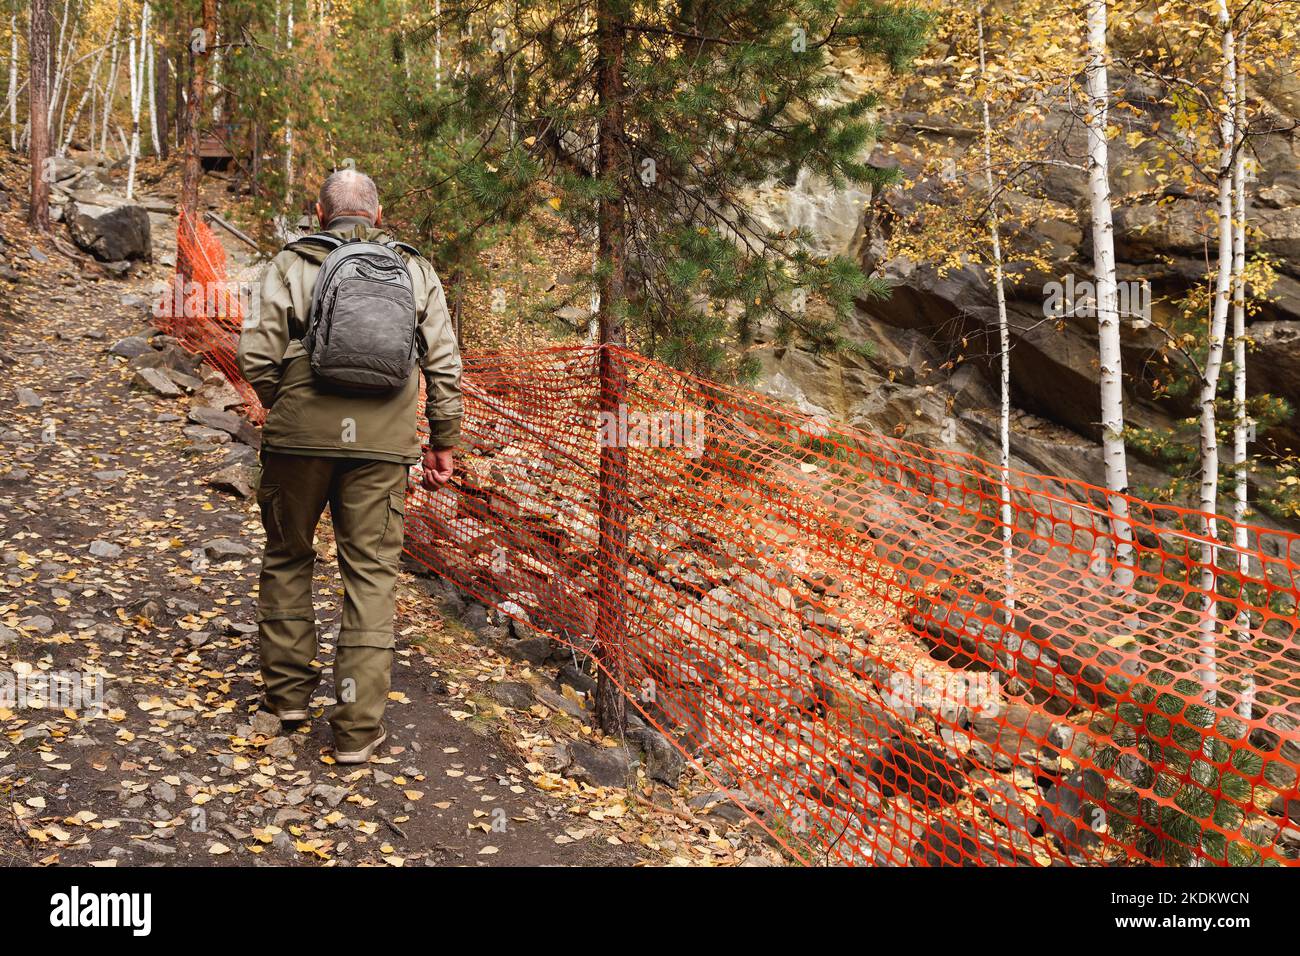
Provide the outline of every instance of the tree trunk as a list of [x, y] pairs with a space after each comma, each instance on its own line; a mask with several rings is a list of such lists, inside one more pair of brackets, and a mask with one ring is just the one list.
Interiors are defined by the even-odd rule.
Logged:
[[49, 174], [47, 168], [49, 149], [49, 123], [48, 110], [51, 25], [48, 0], [31, 0], [31, 20], [29, 38], [29, 112], [30, 119], [29, 156], [31, 171], [30, 202], [27, 222], [34, 228], [47, 233], [50, 229], [49, 210]]
[[171, 144], [171, 127], [169, 122], [168, 91], [171, 80], [170, 62], [168, 56], [169, 45], [162, 45], [158, 59], [154, 107], [159, 134], [159, 157], [164, 160], [169, 159]]
[[11, 14], [10, 26], [11, 32], [8, 97], [8, 101], [11, 149], [16, 152], [18, 148], [17, 96], [18, 86], [18, 62], [19, 50], [16, 14]]
[[[1238, 522], [1244, 521], [1248, 505], [1248, 447], [1250, 439], [1250, 423], [1247, 413], [1247, 369], [1245, 253], [1247, 211], [1246, 178], [1246, 152], [1244, 145], [1235, 152], [1233, 176], [1235, 212], [1233, 218], [1233, 340], [1234, 402], [1235, 418], [1233, 464], [1236, 480], [1232, 516]], [[1244, 69], [1237, 72], [1235, 121], [1239, 138], [1244, 140], [1246, 127], [1246, 73]], [[1248, 546], [1248, 532], [1243, 526], [1236, 529], [1235, 543], [1241, 552]], [[1248, 570], [1248, 559], [1242, 552], [1239, 557], [1242, 574]], [[1245, 43], [1239, 42], [1238, 60], [1244, 62]]]
[[[216, 45], [212, 57], [212, 71], [210, 83], [214, 90], [220, 90], [220, 81], [222, 61], [220, 42], [220, 35], [213, 38]], [[219, 96], [214, 96], [212, 103], [210, 115], [214, 124], [221, 123], [221, 104]]]
[[104, 101], [102, 109], [100, 152], [106, 160], [107, 152], [111, 113], [120, 62], [120, 49], [117, 43], [117, 24], [115, 20], [114, 31], [112, 35], [113, 46], [108, 77], [104, 92]]
[[441, 11], [441, 0], [435, 0], [434, 5], [435, 27], [434, 50], [434, 80], [435, 90], [440, 90], [442, 77], [442, 34]]
[[[1249, 500], [1249, 444], [1253, 437], [1247, 407], [1247, 370], [1245, 252], [1247, 211], [1245, 138], [1246, 132], [1246, 69], [1238, 69], [1237, 73], [1235, 120], [1238, 138], [1241, 142], [1234, 159], [1233, 288], [1233, 343], [1234, 413], [1235, 417], [1233, 459], [1235, 482], [1232, 516], [1237, 523], [1234, 533], [1238, 571], [1243, 584], [1250, 571], [1249, 530], [1244, 524]], [[1241, 677], [1241, 691], [1238, 703], [1238, 715], [1247, 720], [1252, 718], [1254, 690], [1254, 673], [1248, 669]], [[1243, 608], [1238, 617], [1242, 642], [1249, 642], [1250, 614]], [[1246, 63], [1244, 37], [1238, 37], [1238, 62]]]
[[144, 98], [149, 110], [151, 143], [154, 156], [160, 156], [162, 151], [161, 147], [157, 100], [156, 71], [156, 44], [146, 37], [144, 41], [146, 45], [146, 80], [144, 92]]
[[[285, 184], [284, 203], [286, 210], [291, 210], [294, 176], [294, 135], [292, 111], [286, 117], [284, 136], [285, 148], [284, 166]], [[295, 26], [294, 11], [294, 0], [288, 0], [288, 5], [285, 36], [285, 50], [292, 56], [293, 43]]]
[[53, 128], [56, 109], [61, 94], [64, 70], [67, 59], [65, 52], [65, 43], [69, 13], [73, 5], [72, 0], [65, 0], [57, 40], [52, 40], [48, 48], [47, 58], [52, 59], [53, 77], [47, 88], [47, 126]]
[[[67, 118], [67, 109], [71, 94], [73, 73], [76, 63], [74, 55], [77, 47], [80, 24], [75, 22], [65, 44], [62, 40], [63, 30], [61, 29], [61, 41], [57, 48], [57, 66], [52, 96], [50, 125], [51, 141], [56, 143], [61, 141]], [[70, 8], [75, 8], [76, 4], [65, 2], [64, 15], [65, 25]], [[55, 134], [57, 117], [57, 137]]]
[[[101, 66], [107, 47], [100, 49], [96, 56], [85, 88], [72, 115], [66, 133], [61, 139], [58, 151], [59, 156], [66, 155], [73, 139], [82, 113], [85, 109], [98, 83]], [[91, 137], [92, 147], [94, 142], [93, 131], [93, 102], [90, 107], [92, 120]], [[117, 26], [115, 20], [114, 31]]]
[[1232, 297], [1233, 253], [1233, 162], [1236, 151], [1235, 101], [1237, 88], [1235, 39], [1226, 0], [1220, 0], [1218, 19], [1222, 35], [1222, 112], [1220, 123], [1222, 146], [1217, 182], [1218, 266], [1208, 332], [1208, 350], [1204, 365], [1200, 395], [1201, 425], [1200, 446], [1201, 468], [1199, 507], [1204, 514], [1203, 527], [1207, 540], [1201, 574], [1201, 587], [1205, 595], [1205, 612], [1202, 622], [1200, 665], [1207, 703], [1213, 705], [1217, 699], [1217, 662], [1216, 639], [1218, 627], [1217, 579], [1216, 568], [1218, 554], [1216, 513], [1220, 468], [1216, 413], [1216, 398], [1223, 357], [1227, 320]]
[[1124, 424], [1121, 336], [1117, 306], [1116, 268], [1112, 201], [1110, 192], [1107, 129], [1109, 97], [1107, 34], [1107, 0], [1088, 0], [1087, 15], [1088, 65], [1086, 69], [1088, 168], [1099, 340], [1100, 394], [1104, 468], [1107, 489], [1114, 493], [1109, 500], [1111, 531], [1115, 539], [1116, 581], [1124, 585], [1132, 581], [1133, 531], [1129, 519], [1127, 462], [1123, 432]]
[[[625, 298], [625, 212], [622, 198], [623, 78], [624, 26], [614, 0], [597, 0], [597, 93], [601, 108], [598, 130], [597, 175], [615, 188], [602, 194], [598, 209], [598, 251], [604, 267], [599, 282], [601, 300], [599, 315], [599, 409], [604, 416], [616, 415], [626, 400], [627, 373], [622, 348], [625, 344], [623, 313]], [[616, 440], [603, 442], [600, 449], [598, 508], [599, 538], [596, 652], [600, 664], [595, 712], [597, 724], [608, 733], [623, 733], [626, 717], [623, 691], [626, 615], [629, 503], [626, 447]]]
[[185, 106], [185, 130], [184, 165], [180, 203], [181, 210], [191, 224], [196, 222], [201, 164], [199, 155], [201, 126], [208, 62], [211, 46], [216, 36], [216, 0], [202, 0], [202, 34], [192, 39], [190, 44], [191, 62], [190, 84]]
[[128, 38], [128, 71], [130, 104], [132, 121], [130, 141], [128, 152], [128, 173], [126, 189], [126, 197], [128, 201], [133, 198], [134, 182], [137, 156], [139, 148], [139, 129], [140, 89], [139, 74], [141, 64], [137, 61], [143, 58], [137, 56], [137, 42], [135, 36], [131, 34]]
[[137, 161], [140, 150], [140, 118], [147, 65], [147, 36], [151, 6], [146, 2], [142, 8], [140, 26], [140, 37], [138, 43], [133, 33], [128, 40], [129, 84], [131, 116], [132, 121], [128, 163], [128, 174], [126, 196], [129, 201], [133, 196]]
[[[992, 130], [988, 92], [985, 88], [981, 98], [985, 183], [989, 199], [988, 224], [994, 270], [994, 282], [998, 319], [1000, 362], [1000, 411], [999, 434], [1001, 484], [1000, 489], [1000, 512], [1003, 542], [1004, 603], [1008, 612], [1015, 608], [1014, 565], [1012, 541], [1014, 531], [1010, 483], [1010, 404], [1010, 338], [1006, 298], [998, 205], [992, 168]], [[981, 14], [977, 19], [980, 78], [987, 83], [984, 19]]]

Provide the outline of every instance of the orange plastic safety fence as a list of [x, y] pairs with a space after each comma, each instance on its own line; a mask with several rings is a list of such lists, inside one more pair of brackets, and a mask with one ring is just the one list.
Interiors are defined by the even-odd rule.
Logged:
[[[794, 855], [809, 863], [881, 865], [1289, 864], [1300, 856], [1300, 646], [1297, 642], [1300, 536], [1216, 520], [1208, 537], [1205, 515], [1110, 494], [1086, 483], [1002, 470], [971, 456], [930, 449], [810, 417], [763, 396], [690, 377], [623, 349], [580, 347], [466, 358], [464, 446], [455, 483], [436, 494], [415, 490], [408, 505], [407, 551], [417, 560], [567, 655], [599, 657], [637, 714], [672, 738], [698, 767]], [[612, 374], [602, 396], [598, 368], [602, 357]]]
[[210, 364], [219, 369], [247, 401], [246, 413], [254, 422], [262, 422], [264, 414], [253, 390], [239, 375], [236, 356], [241, 324], [252, 316], [255, 305], [254, 290], [229, 281], [226, 254], [220, 242], [204, 223], [192, 224], [183, 209], [179, 216], [177, 235], [177, 268], [170, 288], [166, 289], [155, 304], [155, 314], [162, 329], [176, 338], [187, 349], [204, 357]]

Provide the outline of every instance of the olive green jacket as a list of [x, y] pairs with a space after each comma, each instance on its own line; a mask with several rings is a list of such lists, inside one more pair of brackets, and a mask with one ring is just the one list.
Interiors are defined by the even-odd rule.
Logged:
[[[267, 410], [261, 443], [268, 451], [326, 457], [362, 458], [407, 463], [419, 461], [420, 447], [417, 431], [419, 376], [413, 375], [402, 389], [377, 395], [345, 395], [317, 389], [303, 342], [314, 282], [327, 250], [314, 247], [301, 252], [285, 249], [273, 259], [262, 282], [255, 312], [245, 320], [238, 347], [239, 368]], [[460, 384], [462, 365], [442, 286], [428, 261], [402, 253], [409, 266], [418, 312], [418, 335], [422, 338], [420, 366], [426, 385], [425, 414], [429, 424], [429, 444], [435, 448], [454, 447], [459, 436], [462, 408]], [[361, 218], [344, 216], [333, 219], [326, 231], [343, 238], [387, 241], [390, 237]]]

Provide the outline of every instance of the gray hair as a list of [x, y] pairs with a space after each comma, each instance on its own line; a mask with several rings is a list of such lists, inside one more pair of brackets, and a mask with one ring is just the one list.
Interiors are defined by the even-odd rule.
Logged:
[[373, 223], [379, 213], [379, 202], [377, 188], [373, 180], [367, 175], [351, 168], [344, 168], [336, 171], [326, 178], [320, 189], [319, 202], [322, 209], [322, 226], [326, 225], [335, 218], [346, 215], [367, 217]]

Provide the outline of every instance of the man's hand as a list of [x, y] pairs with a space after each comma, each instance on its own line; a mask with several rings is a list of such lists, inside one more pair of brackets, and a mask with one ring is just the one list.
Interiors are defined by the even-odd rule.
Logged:
[[436, 491], [451, 479], [454, 471], [453, 448], [436, 449], [425, 447], [422, 465], [422, 484], [427, 489]]

